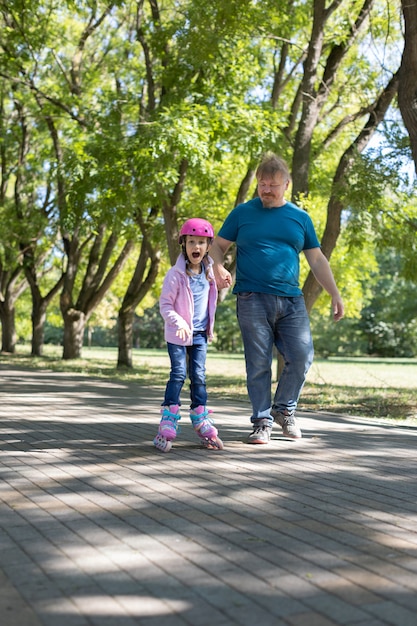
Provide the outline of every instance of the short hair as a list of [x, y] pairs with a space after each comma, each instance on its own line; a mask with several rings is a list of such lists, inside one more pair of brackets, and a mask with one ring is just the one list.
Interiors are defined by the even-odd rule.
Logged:
[[281, 173], [285, 179], [289, 181], [291, 178], [289, 168], [285, 160], [279, 157], [275, 154], [271, 152], [267, 152], [263, 157], [257, 168], [256, 173], [256, 178], [258, 179], [263, 176], [273, 176], [277, 173]]

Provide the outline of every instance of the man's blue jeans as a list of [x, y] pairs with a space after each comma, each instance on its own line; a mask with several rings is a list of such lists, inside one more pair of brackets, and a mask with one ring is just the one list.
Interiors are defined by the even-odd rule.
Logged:
[[207, 402], [207, 398], [205, 368], [207, 349], [207, 337], [206, 333], [198, 333], [193, 336], [193, 346], [182, 346], [170, 343], [166, 343], [171, 363], [171, 368], [169, 380], [166, 387], [164, 400], [161, 406], [167, 406], [176, 404], [181, 405], [180, 397], [181, 391], [188, 373], [190, 381], [190, 397], [191, 399], [190, 408], [193, 409], [200, 405], [205, 406]]
[[290, 414], [294, 413], [308, 371], [313, 360], [314, 352], [309, 320], [303, 296], [293, 297], [281, 297], [269, 294], [250, 292], [242, 292], [237, 294], [237, 315], [244, 345], [247, 379], [247, 388], [253, 411], [251, 422], [261, 418], [270, 418], [271, 397], [273, 345], [277, 348], [284, 360], [284, 367], [277, 386], [272, 406], [281, 412], [287, 410]]

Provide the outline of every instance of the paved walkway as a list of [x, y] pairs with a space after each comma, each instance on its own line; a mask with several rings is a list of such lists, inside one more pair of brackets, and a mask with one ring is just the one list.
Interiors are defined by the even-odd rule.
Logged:
[[129, 383], [113, 382], [63, 374], [6, 369], [0, 366], [0, 626], [151, 626], [226, 626], [231, 625], [270, 626], [376, 626], [380, 625], [415, 626], [417, 622], [417, 429], [384, 425], [362, 420], [308, 413], [299, 414], [305, 438], [298, 442], [282, 439], [277, 428], [269, 446], [248, 446], [242, 442], [248, 431], [248, 406], [234, 407], [226, 402], [214, 404], [215, 418], [226, 446], [223, 452], [200, 449], [187, 418], [183, 419], [181, 436], [170, 454], [157, 453], [151, 444], [159, 418], [160, 392]]

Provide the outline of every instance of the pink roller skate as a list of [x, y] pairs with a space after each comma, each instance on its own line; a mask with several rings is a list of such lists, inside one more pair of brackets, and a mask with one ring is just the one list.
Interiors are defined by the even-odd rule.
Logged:
[[159, 450], [163, 452], [169, 452], [172, 446], [172, 441], [176, 438], [178, 427], [178, 422], [181, 418], [178, 405], [170, 405], [169, 407], [165, 406], [161, 411], [162, 416], [159, 425], [158, 432], [153, 441], [154, 446]]
[[212, 411], [208, 410], [203, 406], [197, 406], [194, 410], [190, 410], [190, 416], [193, 427], [205, 448], [212, 449], [222, 450], [224, 446], [222, 441], [218, 436], [218, 431], [215, 427], [212, 419], [207, 417]]

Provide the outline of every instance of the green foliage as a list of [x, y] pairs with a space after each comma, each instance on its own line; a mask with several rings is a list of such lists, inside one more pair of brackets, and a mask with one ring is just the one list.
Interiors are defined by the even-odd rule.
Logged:
[[379, 255], [380, 276], [372, 299], [368, 306], [364, 308], [359, 326], [364, 336], [367, 340], [367, 353], [382, 356], [410, 357], [417, 354], [417, 314], [415, 304], [415, 283], [408, 280], [402, 276], [403, 258], [397, 254], [396, 250], [383, 250]]
[[44, 343], [59, 346], [63, 345], [63, 339], [64, 333], [62, 325], [58, 326], [55, 326], [46, 321], [44, 331]]
[[415, 282], [408, 280], [401, 276], [403, 260], [394, 249], [384, 249], [376, 253], [377, 266], [374, 272], [370, 272], [366, 278], [366, 298], [362, 303], [359, 319], [346, 318], [335, 324], [329, 316], [325, 317], [320, 314], [319, 308], [314, 309], [311, 317], [316, 353], [321, 356], [338, 355], [355, 355], [366, 354], [385, 357], [412, 357], [417, 355], [417, 316], [415, 304]]
[[159, 310], [159, 303], [156, 303], [153, 307], [146, 309], [141, 316], [136, 315], [134, 320], [133, 341], [134, 347], [143, 348], [166, 348], [166, 344], [164, 338], [164, 322]]
[[[217, 230], [234, 203], [242, 179], [264, 150], [273, 149], [291, 161], [301, 113], [305, 55], [310, 41], [313, 3], [287, 0], [246, 1], [192, 0], [135, 3], [79, 0], [0, 0], [1, 15], [0, 66], [2, 95], [1, 146], [5, 159], [2, 172], [5, 192], [0, 209], [1, 225], [0, 254], [3, 267], [14, 268], [21, 262], [21, 242], [33, 244], [42, 289], [46, 289], [65, 263], [65, 253], [59, 235], [79, 244], [76, 289], [80, 290], [93, 237], [102, 225], [119, 236], [119, 251], [126, 237], [137, 240], [137, 250], [101, 308], [90, 321], [96, 327], [114, 324], [118, 307], [132, 275], [144, 236], [165, 255], [157, 281], [137, 310], [146, 328], [148, 311], [156, 301], [167, 265], [166, 239], [176, 234], [165, 230], [163, 210], [171, 209], [172, 230], [186, 217], [203, 216], [211, 220]], [[373, 150], [355, 156], [347, 180], [334, 191], [344, 207], [341, 235], [330, 261], [346, 302], [348, 319], [336, 326], [343, 351], [351, 341], [353, 351], [363, 350], [363, 337], [356, 336], [355, 321], [370, 301], [379, 262], [376, 251], [389, 247], [401, 251], [402, 262], [397, 275], [415, 281], [417, 260], [415, 191], [407, 184], [404, 164], [410, 153], [399, 119], [391, 111]], [[401, 39], [398, 3], [378, 0], [373, 4], [369, 22], [350, 46], [327, 91], [325, 105], [314, 128], [309, 169], [309, 194], [304, 201], [321, 237], [325, 229], [329, 198], [340, 158], [362, 128], [387, 77], [397, 70]], [[314, 86], [319, 91], [325, 77], [323, 71], [333, 50], [344, 46], [363, 2], [340, 2], [324, 27], [324, 42]], [[240, 350], [240, 337], [235, 325], [233, 296], [218, 307], [215, 349]], [[327, 321], [330, 300], [324, 293], [318, 301], [312, 317]], [[58, 326], [59, 310], [55, 300], [48, 315], [49, 322]], [[176, 196], [180, 168], [187, 164], [180, 195]], [[278, 77], [279, 98], [272, 102], [272, 87]], [[21, 181], [20, 195], [14, 193], [18, 175]], [[303, 264], [302, 280], [308, 269]]]

